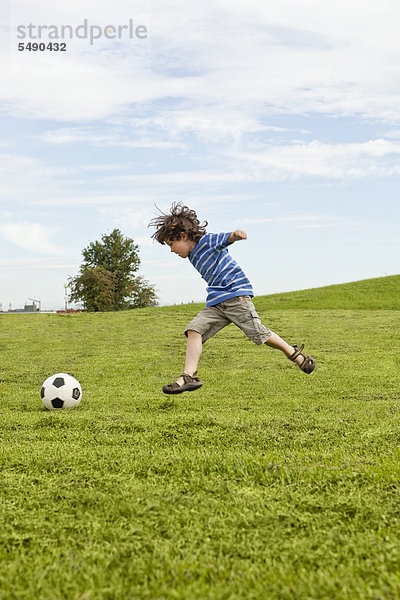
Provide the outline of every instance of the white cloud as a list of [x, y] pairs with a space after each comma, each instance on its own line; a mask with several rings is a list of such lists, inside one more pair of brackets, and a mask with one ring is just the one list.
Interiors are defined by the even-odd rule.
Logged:
[[241, 224], [245, 225], [280, 224], [298, 229], [311, 229], [330, 228], [338, 226], [342, 220], [335, 216], [314, 214], [290, 213], [272, 217], [264, 218], [241, 218]]
[[391, 139], [400, 139], [400, 129], [394, 129], [396, 130], [391, 130], [385, 133], [385, 137]]
[[[215, 212], [217, 206], [226, 207], [230, 202], [246, 202], [246, 196], [240, 188], [233, 189], [234, 184], [288, 181], [301, 178], [316, 178], [320, 180], [354, 180], [368, 177], [383, 178], [400, 174], [400, 142], [395, 139], [374, 139], [366, 142], [331, 144], [318, 141], [274, 144], [249, 141], [236, 145], [226, 144], [215, 149], [207, 160], [191, 162], [186, 170], [178, 169], [183, 165], [175, 160], [166, 167], [161, 163], [153, 167], [154, 172], [133, 173], [129, 162], [122, 164], [86, 165], [80, 163], [66, 167], [47, 164], [42, 160], [16, 155], [3, 155], [0, 164], [1, 196], [9, 213], [8, 220], [15, 220], [10, 211], [13, 205], [19, 204], [34, 211], [41, 206], [51, 207], [52, 212], [62, 207], [92, 207], [102, 220], [108, 219], [116, 224], [123, 223], [130, 227], [141, 226], [147, 218], [146, 214], [156, 204], [160, 206], [170, 206], [172, 200], [183, 200], [187, 203], [199, 206], [209, 202]], [[38, 218], [27, 216], [34, 221]]]
[[75, 195], [72, 191], [70, 195], [43, 197], [37, 199], [32, 203], [36, 205], [59, 207], [63, 206], [76, 207], [97, 207], [101, 211], [103, 207], [109, 207], [110, 214], [116, 214], [112, 212], [116, 206], [127, 204], [132, 204], [139, 205], [146, 201], [150, 202], [152, 197], [155, 197], [154, 192], [152, 196], [146, 196], [143, 194], [132, 193], [123, 194], [113, 193], [105, 194]]
[[148, 237], [138, 236], [140, 237], [134, 237], [134, 241], [140, 246], [152, 246], [153, 244], [152, 238]]
[[66, 58], [61, 65], [54, 58], [45, 55], [37, 56], [34, 66], [22, 56], [18, 55], [4, 55], [0, 57], [3, 65], [3, 82], [0, 94], [0, 99], [8, 112], [14, 116], [28, 118], [51, 119], [63, 121], [87, 121], [104, 118], [120, 111], [130, 104], [150, 100], [153, 96], [148, 75], [138, 66], [138, 78], [144, 80], [144, 85], [136, 85], [132, 70], [100, 56], [96, 62], [90, 59]]
[[263, 132], [286, 133], [291, 130], [285, 128], [265, 125], [255, 118], [242, 114], [228, 106], [204, 106], [196, 105], [191, 107], [187, 106], [180, 109], [171, 109], [148, 118], [132, 119], [129, 123], [133, 128], [143, 132], [150, 131], [169, 136], [173, 139], [186, 139], [192, 135], [196, 136], [199, 140], [205, 143], [238, 140], [245, 134], [259, 133]]
[[[20, 154], [0, 154], [0, 196], [8, 203], [7, 207], [11, 207], [13, 202], [20, 201], [26, 206], [32, 203], [37, 198], [50, 197], [58, 193], [62, 187], [60, 183], [61, 178], [70, 177], [70, 170], [64, 166], [46, 163], [45, 161], [38, 158], [34, 158]], [[28, 149], [24, 147], [25, 153]]]
[[60, 254], [60, 248], [49, 241], [50, 231], [38, 223], [8, 223], [0, 226], [0, 231], [7, 240], [20, 247], [31, 252], [38, 252], [46, 254]]
[[130, 148], [145, 148], [164, 149], [169, 150], [173, 148], [182, 149], [186, 148], [185, 144], [177, 141], [173, 142], [145, 137], [140, 137], [132, 136], [133, 139], [129, 139], [117, 132], [109, 133], [97, 133], [89, 128], [80, 127], [78, 128], [64, 128], [56, 130], [48, 130], [38, 137], [45, 142], [58, 145], [72, 143], [85, 143], [99, 147], [103, 147], [116, 146]]
[[400, 174], [400, 143], [393, 142], [382, 139], [377, 139], [362, 143], [330, 144], [313, 141], [308, 144], [302, 143], [264, 148], [260, 147], [256, 151], [240, 154], [236, 157], [242, 165], [245, 160], [249, 166], [258, 164], [261, 168], [254, 167], [253, 171], [255, 179], [282, 179], [309, 176], [338, 179], [343, 178], [354, 178], [372, 176], [387, 176]]
[[20, 270], [31, 273], [33, 271], [49, 271], [54, 270], [56, 271], [75, 270], [79, 268], [78, 262], [67, 262], [47, 256], [46, 259], [33, 257], [31, 258], [14, 258], [6, 259], [0, 258], [0, 270], [5, 271], [9, 271], [13, 273]]
[[[250, 120], [262, 129], [259, 115], [284, 113], [299, 114], [314, 112], [330, 115], [357, 115], [383, 120], [398, 120], [400, 95], [397, 84], [400, 72], [397, 25], [400, 19], [400, 5], [389, 0], [377, 4], [371, 0], [355, 0], [350, 7], [347, 1], [340, 0], [329, 6], [315, 0], [285, 0], [278, 5], [271, 0], [242, 2], [223, 0], [205, 0], [201, 3], [185, 0], [160, 0], [152, 10], [149, 43], [133, 51], [131, 43], [112, 43], [108, 40], [99, 41], [95, 49], [84, 43], [71, 45], [65, 56], [39, 55], [32, 57], [14, 51], [15, 43], [11, 36], [12, 51], [3, 57], [2, 88], [1, 97], [9, 112], [31, 118], [48, 118], [61, 121], [74, 120], [78, 122], [109, 118], [118, 115], [141, 117], [137, 107], [161, 100], [172, 100], [199, 108], [196, 122], [184, 118], [180, 120], [182, 128], [194, 129], [206, 138], [214, 128], [215, 135], [239, 134], [247, 128]], [[27, 0], [15, 0], [12, 4], [13, 20], [80, 22], [86, 16], [99, 23], [124, 20], [132, 9], [132, 3], [121, 0], [113, 4], [88, 2], [83, 16], [81, 2], [73, 0], [62, 14], [54, 3], [42, 0], [33, 4]], [[149, 2], [139, 4], [139, 13], [150, 19]], [[168, 126], [168, 110], [158, 105], [157, 110]], [[170, 123], [171, 132], [178, 122], [174, 118]]]
[[133, 228], [146, 227], [149, 220], [149, 210], [142, 202], [140, 205], [136, 205], [136, 207], [116, 205], [112, 206], [101, 206], [98, 211], [100, 216], [109, 223], [119, 227], [128, 227]]
[[[400, 14], [400, 7], [392, 2], [386, 2], [384, 9], [374, 3], [357, 0], [350, 8], [345, 0], [339, 0], [330, 6], [310, 0], [299, 3], [294, 0], [287, 0], [281, 3], [253, 1], [247, 3], [220, 0], [195, 6], [188, 2], [160, 3], [152, 23], [155, 39], [153, 65], [159, 60], [164, 73], [170, 65], [173, 74], [177, 69], [176, 62], [183, 69], [201, 74], [201, 80], [190, 97], [193, 104], [199, 97], [229, 108], [241, 107], [244, 114], [254, 113], [261, 105], [268, 114], [317, 112], [346, 115], [363, 114], [376, 118], [398, 118], [399, 91], [393, 84], [399, 73], [399, 64], [397, 60], [398, 38], [396, 27]], [[176, 32], [172, 40], [167, 39], [171, 31]], [[168, 14], [161, 9], [168, 4]]]

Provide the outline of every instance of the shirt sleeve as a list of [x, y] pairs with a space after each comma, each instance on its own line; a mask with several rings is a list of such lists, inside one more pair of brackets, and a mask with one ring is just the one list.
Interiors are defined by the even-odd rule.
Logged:
[[217, 251], [221, 251], [222, 250], [232, 243], [233, 242], [228, 242], [228, 239], [230, 235], [230, 232], [226, 233], [210, 234], [210, 247], [216, 249]]

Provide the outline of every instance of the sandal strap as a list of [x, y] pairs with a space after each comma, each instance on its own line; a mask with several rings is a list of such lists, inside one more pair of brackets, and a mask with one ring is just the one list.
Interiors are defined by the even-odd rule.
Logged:
[[164, 387], [171, 389], [176, 389], [180, 387], [181, 387], [177, 382], [173, 382], [169, 384]]
[[294, 346], [295, 352], [288, 358], [292, 361], [295, 361], [297, 357], [301, 356], [303, 359], [302, 363], [298, 365], [301, 370], [309, 374], [314, 370], [315, 366], [315, 361], [313, 357], [308, 355], [303, 352], [304, 345], [303, 343], [300, 347]]
[[299, 347], [298, 348], [295, 344], [293, 347], [295, 348], [295, 352], [289, 357], [289, 360], [294, 361], [300, 355], [302, 355], [305, 359], [306, 357], [303, 352], [302, 352], [304, 348], [304, 344], [303, 344]]
[[199, 377], [197, 375], [197, 370], [192, 376], [186, 373], [183, 373], [179, 376], [182, 377], [184, 379], [185, 383], [188, 383], [192, 381], [199, 381]]

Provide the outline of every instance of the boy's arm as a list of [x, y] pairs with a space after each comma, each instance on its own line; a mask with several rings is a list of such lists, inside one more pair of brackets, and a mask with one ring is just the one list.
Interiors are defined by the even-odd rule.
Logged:
[[231, 232], [227, 240], [227, 243], [231, 243], [242, 240], [247, 239], [247, 233], [241, 230], [234, 230], [236, 231]]

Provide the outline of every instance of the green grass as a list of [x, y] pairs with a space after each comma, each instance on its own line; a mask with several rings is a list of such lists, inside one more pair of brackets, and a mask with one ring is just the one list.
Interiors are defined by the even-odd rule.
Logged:
[[259, 299], [259, 306], [263, 309], [275, 308], [280, 309], [302, 308], [322, 310], [331, 309], [351, 309], [400, 310], [400, 275], [370, 279], [344, 284], [328, 286], [314, 289], [310, 289], [294, 292], [265, 296]]
[[[317, 361], [316, 373], [308, 377], [276, 351], [252, 344], [232, 325], [206, 343], [199, 370], [205, 386], [199, 391], [172, 398], [163, 395], [159, 388], [181, 372], [185, 341], [182, 331], [199, 306], [193, 305], [144, 309], [122, 313], [59, 315], [1, 315], [0, 320], [0, 489], [0, 600], [271, 600], [358, 599], [387, 600], [400, 598], [400, 357], [398, 336], [400, 312], [376, 309], [383, 297], [385, 279], [354, 284], [353, 289], [367, 288], [371, 306], [345, 303], [344, 287], [336, 287], [336, 309], [332, 287], [307, 293], [308, 301], [285, 303], [285, 296], [257, 298], [255, 303], [264, 322], [291, 343], [304, 342]], [[85, 394], [79, 409], [49, 413], [41, 408], [40, 387], [49, 374], [61, 371], [71, 372], [80, 380]], [[396, 308], [399, 298], [386, 296], [385, 307]], [[387, 277], [388, 287], [400, 281]]]

